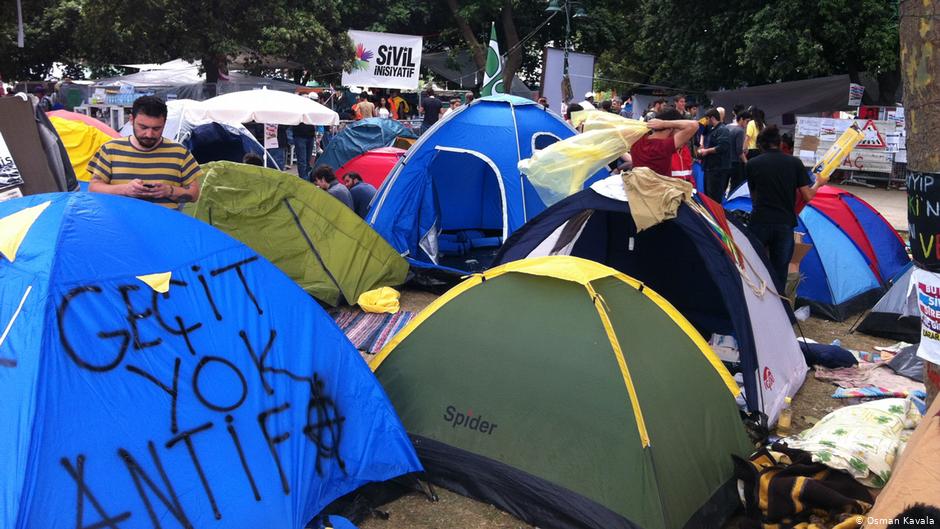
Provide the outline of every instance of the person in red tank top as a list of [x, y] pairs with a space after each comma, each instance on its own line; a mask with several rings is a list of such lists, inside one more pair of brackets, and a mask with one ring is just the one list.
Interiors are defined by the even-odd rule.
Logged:
[[[675, 109], [671, 107], [657, 114], [657, 117], [647, 123], [651, 130], [648, 134], [633, 144], [630, 151], [634, 168], [641, 167], [647, 167], [659, 174], [666, 176], [672, 176], [672, 161], [678, 150], [686, 145], [699, 129], [696, 121], [682, 119], [682, 115]], [[685, 151], [688, 155], [688, 168], [691, 169], [691, 157], [686, 147]]]

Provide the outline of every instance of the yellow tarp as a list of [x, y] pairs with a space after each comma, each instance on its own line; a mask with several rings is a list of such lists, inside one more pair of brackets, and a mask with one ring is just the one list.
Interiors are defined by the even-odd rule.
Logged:
[[79, 121], [75, 121], [52, 116], [50, 120], [61, 138], [66, 149], [77, 178], [82, 181], [90, 181], [90, 176], [87, 170], [88, 163], [99, 149], [101, 145], [113, 138], [96, 128]]
[[551, 205], [580, 190], [586, 180], [610, 162], [629, 151], [634, 142], [650, 131], [646, 123], [621, 117], [610, 113], [595, 111], [575, 112], [572, 118], [575, 126], [583, 125], [584, 132], [553, 144], [534, 153], [532, 157], [519, 163], [520, 171], [527, 176], [546, 205]]

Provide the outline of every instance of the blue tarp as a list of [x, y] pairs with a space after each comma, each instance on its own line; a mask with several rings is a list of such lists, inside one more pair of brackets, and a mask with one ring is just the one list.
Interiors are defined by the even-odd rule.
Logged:
[[[386, 179], [372, 203], [367, 219], [381, 235], [412, 262], [429, 263], [433, 266], [439, 263], [438, 238], [441, 232], [479, 231], [487, 239], [504, 238], [546, 208], [535, 189], [517, 167], [520, 160], [531, 157], [532, 150], [572, 136], [575, 132], [560, 117], [529, 100], [506, 95], [478, 99], [443, 118], [412, 147]], [[608, 173], [604, 170], [587, 182], [586, 187]]]
[[[389, 479], [421, 468], [409, 440], [387, 398], [354, 347], [320, 307], [277, 268], [244, 245], [200, 221], [143, 201], [101, 194], [77, 193], [34, 196], [0, 203], [0, 415], [0, 527], [21, 529], [201, 527], [244, 528], [274, 527], [300, 529], [333, 500], [368, 482]], [[26, 233], [15, 252], [15, 233]], [[36, 221], [12, 222], [33, 213]], [[159, 286], [170, 275], [167, 292]]]
[[367, 118], [349, 124], [329, 141], [322, 155], [316, 159], [316, 168], [326, 164], [336, 170], [353, 158], [368, 151], [378, 148], [392, 146], [397, 137], [414, 138], [416, 134], [396, 120], [381, 118]]

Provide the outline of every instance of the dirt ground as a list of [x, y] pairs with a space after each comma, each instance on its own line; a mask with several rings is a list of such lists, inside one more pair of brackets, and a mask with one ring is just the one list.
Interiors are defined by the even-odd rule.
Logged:
[[[467, 498], [441, 488], [434, 488], [440, 500], [431, 503], [423, 494], [413, 493], [381, 507], [381, 511], [388, 513], [387, 521], [374, 516], [360, 524], [360, 529], [520, 529], [533, 527], [490, 505]], [[799, 431], [812, 426], [828, 413], [847, 403], [831, 398], [835, 386], [830, 383], [817, 381], [810, 370], [802, 388], [793, 400], [793, 430]], [[841, 323], [811, 317], [794, 328], [798, 334], [825, 344], [839, 338], [845, 348], [872, 351], [875, 346], [891, 345], [892, 341], [872, 337], [859, 333], [848, 333], [855, 322], [855, 317]], [[437, 296], [426, 292], [407, 290], [402, 293], [402, 310], [419, 311], [432, 302]], [[733, 518], [726, 524], [725, 529], [738, 528], [738, 518]]]

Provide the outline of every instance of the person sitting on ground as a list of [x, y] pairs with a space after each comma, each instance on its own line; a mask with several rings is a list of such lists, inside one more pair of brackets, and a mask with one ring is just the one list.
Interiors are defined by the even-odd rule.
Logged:
[[698, 130], [698, 123], [691, 120], [684, 120], [679, 112], [674, 108], [670, 108], [661, 112], [654, 118], [646, 122], [651, 131], [634, 143], [630, 150], [633, 168], [646, 167], [661, 175], [667, 176], [671, 175], [671, 165], [673, 154], [687, 143]]
[[108, 141], [101, 146], [87, 166], [91, 177], [88, 191], [139, 198], [164, 207], [175, 208], [178, 204], [198, 200], [202, 171], [190, 152], [180, 144], [162, 137], [168, 113], [166, 104], [155, 96], [143, 96], [133, 102], [130, 121], [133, 132], [131, 136]]
[[248, 152], [244, 154], [244, 155], [241, 163], [251, 165], [264, 166], [264, 162], [261, 156], [256, 153], [252, 152]]
[[343, 177], [344, 182], [352, 197], [354, 210], [361, 218], [365, 218], [369, 210], [371, 202], [377, 191], [373, 185], [363, 181], [361, 176], [355, 172], [348, 172]]
[[313, 180], [315, 184], [351, 209], [354, 209], [352, 196], [348, 188], [340, 183], [336, 178], [333, 168], [327, 165], [324, 165], [317, 168], [313, 174]]
[[812, 200], [823, 181], [818, 180], [811, 186], [807, 171], [800, 159], [780, 152], [781, 136], [776, 126], [766, 126], [758, 136], [757, 142], [762, 152], [760, 156], [750, 159], [746, 165], [746, 173], [752, 200], [753, 208], [748, 226], [757, 239], [765, 246], [769, 254], [774, 282], [778, 293], [784, 292], [788, 268], [794, 249], [793, 228], [797, 225], [796, 204], [797, 192], [807, 204]]

